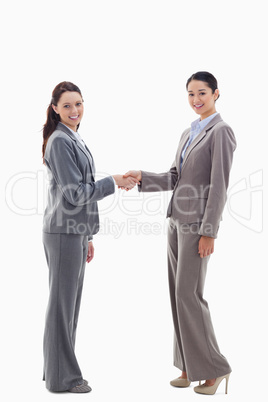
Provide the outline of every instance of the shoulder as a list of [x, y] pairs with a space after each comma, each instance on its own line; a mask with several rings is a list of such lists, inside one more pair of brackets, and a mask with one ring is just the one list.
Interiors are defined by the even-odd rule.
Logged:
[[71, 145], [73, 142], [69, 135], [68, 135], [63, 131], [59, 129], [56, 129], [51, 135], [48, 140], [47, 146], [50, 146], [55, 143], [55, 144], [60, 143], [65, 143]]
[[51, 135], [49, 139], [49, 141], [54, 141], [54, 140], [59, 141], [70, 142], [71, 144], [72, 140], [69, 135], [68, 135], [63, 131], [59, 129], [56, 129]]
[[191, 128], [190, 127], [186, 128], [182, 133], [181, 136], [180, 141], [183, 141], [189, 134], [191, 130]]
[[190, 132], [191, 128], [192, 127], [189, 127], [187, 128], [183, 131], [182, 136], [184, 136], [188, 134]]
[[226, 121], [221, 120], [213, 126], [211, 131], [212, 137], [212, 141], [215, 143], [219, 143], [223, 144], [224, 143], [228, 143], [232, 144], [232, 146], [235, 150], [236, 144], [236, 139], [233, 130], [230, 125], [225, 122]]
[[217, 134], [217, 132], [221, 132], [228, 131], [233, 132], [233, 131], [229, 124], [228, 124], [224, 121], [222, 120], [218, 122], [213, 126], [213, 132], [214, 130]]
[[74, 141], [63, 131], [59, 129], [56, 129], [51, 135], [48, 140], [46, 147], [45, 155], [46, 157], [51, 154], [51, 151], [56, 149], [59, 148], [62, 150], [65, 148], [73, 148], [73, 145]]
[[215, 137], [226, 137], [235, 138], [235, 136], [233, 130], [229, 124], [222, 120], [220, 120], [212, 127], [211, 132], [212, 136]]

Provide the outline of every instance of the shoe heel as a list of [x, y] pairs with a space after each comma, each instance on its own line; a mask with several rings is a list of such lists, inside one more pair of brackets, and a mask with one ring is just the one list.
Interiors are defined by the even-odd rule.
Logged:
[[229, 374], [225, 377], [226, 379], [225, 394], [229, 393], [228, 392], [228, 385], [230, 374]]

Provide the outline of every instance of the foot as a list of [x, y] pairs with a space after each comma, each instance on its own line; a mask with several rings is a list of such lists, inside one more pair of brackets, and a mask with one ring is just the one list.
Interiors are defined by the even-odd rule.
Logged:
[[209, 379], [211, 380], [206, 380], [206, 382], [202, 385], [209, 387], [214, 385], [216, 381], [216, 379]]
[[194, 391], [197, 393], [209, 395], [212, 395], [216, 393], [218, 387], [222, 381], [223, 380], [225, 379], [226, 380], [225, 389], [225, 393], [227, 394], [228, 383], [230, 375], [230, 373], [223, 376], [219, 377], [215, 379], [208, 380], [207, 379], [205, 383], [194, 388]]
[[86, 385], [86, 380], [83, 380], [83, 383], [75, 387], [74, 387], [67, 391], [71, 393], [87, 393], [91, 391], [92, 390], [90, 386], [87, 383]]
[[189, 381], [187, 377], [187, 373], [183, 371], [180, 377], [175, 379], [171, 381], [170, 382], [170, 383], [172, 386], [181, 388], [185, 387], [189, 387], [190, 383], [191, 385], [191, 381]]
[[182, 371], [182, 373], [180, 377], [179, 378], [183, 379], [187, 379], [187, 373], [184, 371]]

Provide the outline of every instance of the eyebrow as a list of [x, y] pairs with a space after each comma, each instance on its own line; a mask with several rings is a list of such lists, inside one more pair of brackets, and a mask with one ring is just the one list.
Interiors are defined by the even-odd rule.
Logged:
[[[205, 91], [207, 89], [200, 89], [197, 91]], [[190, 90], [189, 90], [188, 92], [194, 92]]]
[[[62, 105], [67, 105], [72, 104], [68, 102], [67, 102]], [[81, 100], [78, 100], [74, 102], [76, 103], [80, 102], [81, 104]]]

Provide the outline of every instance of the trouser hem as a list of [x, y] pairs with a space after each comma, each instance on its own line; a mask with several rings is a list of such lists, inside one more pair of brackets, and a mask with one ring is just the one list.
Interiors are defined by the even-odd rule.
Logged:
[[[191, 381], [193, 382], [196, 381], [205, 381], [213, 378], [208, 378], [208, 375], [207, 377], [205, 373], [201, 375], [202, 376], [188, 378], [190, 382]], [[224, 376], [231, 373], [232, 371], [228, 370], [226, 373], [226, 371], [220, 372], [219, 371], [218, 376], [217, 378]]]
[[70, 386], [62, 388], [58, 388], [52, 387], [46, 385], [46, 388], [49, 390], [47, 391], [54, 392], [66, 392], [70, 390], [70, 389], [82, 384], [83, 382], [83, 378], [80, 379], [75, 381], [71, 383], [70, 382]]

